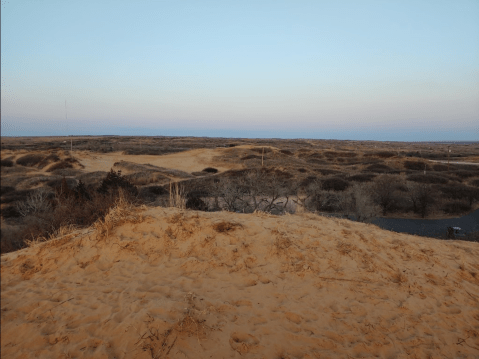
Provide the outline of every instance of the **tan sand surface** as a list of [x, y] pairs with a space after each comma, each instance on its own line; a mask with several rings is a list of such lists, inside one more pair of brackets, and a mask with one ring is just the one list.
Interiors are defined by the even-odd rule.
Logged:
[[459, 241], [443, 241], [387, 232], [371, 225], [307, 214], [278, 217], [259, 213], [242, 215], [224, 212], [212, 213], [157, 208], [145, 210], [143, 220], [124, 223], [101, 235], [94, 229], [84, 230], [1, 257], [1, 358], [382, 358], [479, 358], [479, 244]]
[[202, 170], [207, 167], [211, 166], [217, 168], [220, 172], [234, 168], [239, 168], [240, 166], [223, 163], [213, 160], [213, 157], [221, 156], [223, 149], [196, 149], [187, 151], [165, 155], [158, 156], [154, 155], [125, 155], [120, 152], [102, 154], [86, 152], [87, 151], [74, 152], [74, 156], [85, 166], [85, 171], [89, 172], [98, 171], [110, 171], [115, 162], [125, 161], [141, 164], [149, 164], [162, 167], [184, 171], [189, 173]]

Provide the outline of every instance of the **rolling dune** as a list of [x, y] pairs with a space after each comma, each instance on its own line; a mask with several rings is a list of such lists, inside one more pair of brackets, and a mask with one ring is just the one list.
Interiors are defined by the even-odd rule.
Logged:
[[260, 213], [241, 215], [225, 212], [212, 213], [155, 208], [129, 212], [114, 226], [99, 225], [1, 257], [1, 351], [4, 358], [214, 358], [424, 358], [428, 357], [471, 358], [479, 356], [479, 248], [477, 243], [438, 240], [391, 233], [370, 225], [308, 214], [288, 215], [280, 217]]

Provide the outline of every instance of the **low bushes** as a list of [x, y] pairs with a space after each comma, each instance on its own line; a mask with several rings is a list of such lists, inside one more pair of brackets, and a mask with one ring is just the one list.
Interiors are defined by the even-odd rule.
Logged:
[[0, 193], [1, 196], [5, 196], [4, 195], [9, 193], [15, 191], [15, 188], [11, 186], [1, 186]]
[[406, 180], [419, 183], [430, 184], [444, 184], [448, 182], [448, 179], [440, 176], [428, 174], [424, 175], [425, 174], [414, 174], [408, 176]]
[[13, 161], [9, 159], [4, 159], [3, 161], [2, 159], [0, 163], [1, 167], [12, 167], [13, 165]]
[[448, 170], [448, 166], [446, 165], [441, 164], [437, 164], [433, 166], [434, 171], [446, 171]]
[[47, 172], [51, 172], [57, 170], [70, 168], [74, 168], [73, 167], [72, 163], [66, 161], [63, 161], [55, 163], [47, 169]]
[[[67, 226], [88, 226], [100, 219], [104, 218], [119, 199], [132, 203], [137, 203], [137, 188], [120, 174], [112, 170], [103, 180], [99, 188], [87, 187], [81, 180], [75, 187], [71, 188], [64, 177], [59, 186], [55, 188], [55, 193], [49, 193], [44, 189], [30, 191], [26, 199], [15, 206], [15, 210], [23, 217], [24, 227], [20, 232], [14, 234], [12, 238], [6, 238], [2, 233], [2, 251], [19, 249], [25, 245], [26, 241], [41, 237], [46, 238], [56, 233], [61, 228]], [[12, 209], [7, 209], [7, 216], [15, 216], [16, 212]]]
[[373, 164], [365, 168], [364, 171], [379, 173], [385, 173], [393, 171], [393, 169], [387, 165], [378, 163], [379, 164]]
[[403, 166], [404, 164], [404, 168], [411, 170], [417, 170], [415, 171], [424, 170], [428, 170], [430, 169], [428, 165], [423, 162], [417, 161], [404, 161]]
[[384, 158], [388, 158], [396, 156], [396, 154], [395, 152], [385, 151], [375, 151], [377, 152], [372, 152], [366, 153], [362, 156], [367, 157], [375, 157]]
[[213, 173], [217, 173], [218, 171], [218, 169], [210, 167], [208, 167], [204, 169], [203, 168], [202, 172]]
[[334, 178], [329, 178], [322, 181], [322, 188], [325, 190], [342, 191], [346, 190], [349, 186], [349, 182], [337, 177], [332, 177]]
[[40, 154], [27, 154], [17, 159], [16, 162], [18, 164], [27, 167], [31, 167], [35, 166], [45, 159], [45, 156]]
[[443, 211], [448, 214], [459, 214], [467, 212], [471, 210], [471, 206], [466, 202], [464, 201], [453, 201], [445, 204], [443, 208]]
[[376, 174], [366, 174], [360, 173], [362, 174], [357, 174], [349, 177], [350, 182], [351, 181], [358, 182], [369, 182], [373, 180], [376, 176]]

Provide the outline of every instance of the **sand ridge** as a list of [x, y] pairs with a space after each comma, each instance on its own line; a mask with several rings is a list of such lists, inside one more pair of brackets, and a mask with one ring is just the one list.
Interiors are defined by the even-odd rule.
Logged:
[[156, 208], [144, 211], [144, 220], [122, 224], [105, 235], [92, 228], [6, 255], [1, 256], [1, 347], [3, 356], [11, 358], [52, 357], [106, 358], [271, 358], [378, 357], [382, 358], [475, 357], [479, 356], [479, 247], [477, 243], [436, 240], [387, 232], [371, 225], [307, 214], [278, 217], [261, 213], [242, 215], [225, 212], [212, 213]]
[[220, 156], [225, 149], [195, 149], [171, 154], [161, 155], [126, 155], [119, 152], [106, 153], [104, 154], [90, 153], [86, 151], [74, 152], [74, 156], [84, 165], [86, 170], [90, 172], [97, 171], [109, 171], [114, 165], [114, 163], [122, 161], [131, 162], [141, 164], [150, 164], [156, 166], [179, 170], [191, 173], [191, 172], [200, 171], [209, 166], [213, 166], [220, 171], [224, 171], [235, 168], [242, 167], [237, 165], [223, 163], [213, 160], [214, 157]]

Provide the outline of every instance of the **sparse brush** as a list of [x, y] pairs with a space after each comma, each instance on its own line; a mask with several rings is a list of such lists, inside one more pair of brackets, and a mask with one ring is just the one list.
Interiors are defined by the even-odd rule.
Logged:
[[222, 233], [232, 231], [236, 229], [238, 227], [244, 227], [239, 223], [224, 221], [223, 221], [213, 225], [213, 229], [217, 232]]

